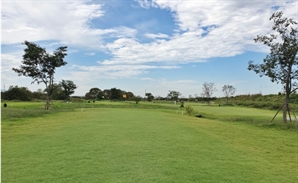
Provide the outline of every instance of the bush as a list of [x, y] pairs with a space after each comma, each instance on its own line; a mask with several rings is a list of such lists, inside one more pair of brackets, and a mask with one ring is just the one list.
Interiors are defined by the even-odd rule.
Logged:
[[193, 114], [194, 113], [194, 109], [190, 106], [186, 106], [185, 111], [186, 109], [186, 111], [189, 116]]
[[183, 108], [184, 106], [184, 101], [181, 101], [181, 103], [180, 107]]
[[136, 104], [140, 103], [138, 102], [142, 100], [142, 97], [138, 96], [135, 96], [134, 98], [133, 96], [133, 100], [137, 103]]

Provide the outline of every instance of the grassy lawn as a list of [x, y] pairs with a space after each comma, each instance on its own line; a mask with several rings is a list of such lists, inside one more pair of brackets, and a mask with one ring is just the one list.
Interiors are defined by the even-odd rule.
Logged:
[[[127, 103], [128, 108], [94, 108], [86, 106], [85, 110], [77, 109], [65, 112], [46, 114], [40, 117], [7, 119], [2, 119], [2, 160], [1, 164], [2, 172], [2, 182], [131, 182], [238, 182], [298, 182], [298, 136], [296, 132], [265, 128], [261, 128], [243, 123], [231, 122], [225, 122], [221, 120], [212, 120], [204, 118], [196, 118], [176, 113], [176, 110], [160, 109], [145, 109], [133, 108], [131, 103]], [[198, 110], [211, 114], [219, 110], [219, 107], [193, 106]], [[256, 116], [275, 113], [270, 111], [254, 109]], [[226, 108], [220, 108], [222, 116], [226, 115], [232, 109]], [[238, 114], [243, 116], [247, 113], [240, 108]]]

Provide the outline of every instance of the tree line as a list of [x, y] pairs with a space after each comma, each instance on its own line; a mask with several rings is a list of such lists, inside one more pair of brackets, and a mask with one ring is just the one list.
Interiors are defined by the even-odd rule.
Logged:
[[[204, 82], [203, 87], [202, 86], [203, 92], [199, 98], [198, 96], [192, 97], [191, 95], [187, 98], [181, 97], [182, 93], [178, 91], [169, 90], [167, 95], [164, 97], [159, 96], [155, 96], [151, 93], [145, 93], [144, 97], [134, 95], [132, 92], [128, 91], [128, 92], [120, 89], [114, 88], [101, 90], [100, 88], [96, 87], [92, 88], [83, 96], [73, 96], [73, 98], [79, 98], [87, 100], [105, 100], [118, 101], [125, 100], [136, 101], [136, 103], [142, 100], [152, 101], [155, 100], [159, 100], [182, 101], [205, 101], [209, 102], [216, 99], [216, 97], [212, 97], [213, 92], [216, 91], [215, 84], [213, 83], [208, 83]], [[53, 100], [71, 100], [71, 96], [75, 91], [78, 87], [73, 81], [69, 80], [63, 80], [57, 84], [54, 82], [51, 89], [47, 88], [43, 90], [41, 89], [32, 92], [28, 88], [24, 87], [14, 86], [10, 86], [8, 90], [1, 92], [1, 98], [4, 100], [18, 100], [22, 101], [41, 100], [47, 100], [47, 93], [49, 90], [51, 94], [50, 97]], [[234, 94], [236, 90], [232, 85], [226, 85], [222, 88], [228, 103], [228, 98]]]
[[57, 84], [55, 83], [54, 82], [50, 89], [49, 87], [43, 90], [42, 89], [38, 89], [38, 90], [33, 92], [28, 89], [27, 87], [12, 86], [11, 85], [7, 91], [2, 91], [1, 94], [1, 99], [8, 100], [30, 101], [34, 99], [45, 100], [47, 99], [47, 93], [49, 90], [51, 94], [50, 97], [51, 99], [56, 100], [70, 100], [70, 95], [74, 93], [74, 92], [77, 87], [73, 82], [74, 81], [67, 80], [63, 80]]
[[[298, 59], [297, 55], [298, 51], [298, 33], [297, 22], [292, 18], [283, 17], [283, 11], [278, 11], [273, 13], [269, 20], [273, 20], [272, 32], [271, 34], [263, 35], [258, 35], [254, 40], [257, 42], [262, 43], [270, 48], [270, 52], [263, 61], [263, 64], [256, 64], [252, 61], [249, 61], [248, 66], [248, 70], [254, 71], [257, 75], [269, 77], [272, 82], [281, 83], [283, 86], [285, 93], [285, 99], [283, 104], [279, 110], [283, 109], [283, 123], [287, 122], [287, 116], [291, 119], [289, 101], [290, 95], [298, 90], [298, 83], [296, 82], [298, 78], [298, 71], [297, 67], [298, 63]], [[32, 77], [32, 83], [44, 83], [46, 87], [46, 109], [50, 109], [50, 103], [51, 97], [55, 97], [54, 92], [56, 91], [54, 81], [54, 76], [56, 68], [63, 66], [68, 63], [64, 61], [65, 55], [66, 57], [67, 46], [62, 46], [58, 48], [52, 53], [47, 53], [45, 49], [31, 42], [26, 41], [23, 43], [25, 46], [22, 64], [19, 68], [12, 68], [19, 76]], [[84, 96], [90, 98], [94, 97], [99, 98], [106, 97], [113, 100], [134, 96], [113, 87], [111, 90], [102, 91], [95, 88]], [[215, 89], [212, 83], [204, 83], [202, 97], [210, 99]], [[23, 94], [29, 93], [26, 88], [13, 87], [9, 90], [10, 94], [6, 97], [14, 97], [13, 91], [18, 91]], [[223, 89], [228, 100], [229, 95], [233, 94], [233, 88], [229, 86]], [[68, 93], [64, 89], [64, 92], [57, 93], [57, 96], [62, 97], [69, 97]], [[147, 100], [153, 100], [153, 95], [149, 93], [146, 93]], [[167, 96], [174, 98], [180, 93], [172, 93]], [[27, 100], [31, 97], [19, 97], [23, 100]], [[140, 97], [135, 97], [136, 101], [140, 100]]]

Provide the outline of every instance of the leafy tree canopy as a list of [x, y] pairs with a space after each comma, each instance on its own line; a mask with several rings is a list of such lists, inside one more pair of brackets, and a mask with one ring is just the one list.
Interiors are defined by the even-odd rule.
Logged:
[[172, 100], [177, 101], [180, 95], [181, 97], [182, 93], [178, 92], [180, 91], [169, 90], [167, 97], [168, 98]]
[[49, 103], [51, 95], [53, 91], [52, 89], [54, 77], [55, 72], [56, 68], [63, 66], [68, 63], [63, 60], [66, 55], [67, 47], [63, 46], [56, 49], [53, 54], [47, 53], [45, 48], [42, 48], [34, 43], [26, 41], [23, 42], [25, 46], [22, 64], [19, 68], [12, 68], [12, 70], [16, 72], [20, 76], [30, 77], [33, 79], [32, 83], [38, 82], [36, 84], [43, 83], [46, 85], [47, 91], [47, 102], [46, 109], [50, 109], [50, 103]]
[[283, 17], [283, 11], [279, 11], [272, 14], [270, 18], [273, 22], [272, 30], [275, 31], [269, 35], [258, 35], [254, 40], [258, 42], [262, 43], [270, 48], [270, 52], [263, 61], [263, 64], [254, 64], [253, 61], [249, 61], [248, 71], [249, 69], [260, 75], [260, 77], [265, 76], [269, 77], [272, 82], [281, 83], [283, 86], [286, 95], [283, 110], [283, 122], [286, 123], [287, 117], [286, 119], [287, 112], [290, 112], [288, 107], [289, 97], [291, 93], [295, 92], [298, 88], [297, 82], [298, 76], [298, 59], [297, 55], [298, 49], [298, 35], [297, 22], [291, 18]]
[[60, 82], [60, 86], [62, 87], [64, 95], [68, 97], [67, 98], [69, 98], [69, 96], [75, 92], [75, 90], [77, 87], [74, 83], [73, 81], [69, 80], [63, 80]]

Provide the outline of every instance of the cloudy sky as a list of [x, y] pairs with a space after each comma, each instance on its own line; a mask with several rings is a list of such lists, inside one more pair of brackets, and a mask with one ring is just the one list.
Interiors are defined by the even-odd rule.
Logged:
[[31, 84], [31, 78], [20, 77], [12, 71], [13, 66], [17, 68], [21, 64], [24, 47], [21, 43], [25, 40], [36, 43], [50, 52], [61, 46], [68, 46], [67, 65], [56, 70], [55, 81], [71, 80], [79, 86], [74, 95], [82, 96], [92, 88], [109, 89], [114, 87], [143, 96], [145, 91], [150, 92], [155, 96], [166, 96], [169, 90], [175, 90], [180, 91], [184, 97], [202, 93], [202, 83], [207, 82], [214, 82], [218, 90], [213, 96], [222, 96], [222, 86], [226, 84], [233, 85], [237, 90], [237, 95], [253, 93], [274, 94], [282, 90], [282, 86], [270, 82], [269, 78], [261, 78], [253, 72], [247, 70], [248, 61], [252, 60], [259, 64], [268, 53], [268, 49], [262, 45], [253, 41], [256, 36], [270, 33], [272, 24], [268, 17], [277, 10], [282, 10], [286, 16], [298, 20], [298, 0], [292, 0], [151, 0], [78, 0], [74, 1], [70, 0], [17, 0], [1, 0], [1, 89], [7, 88], [11, 85], [26, 86], [32, 91], [46, 88], [43, 84]]

